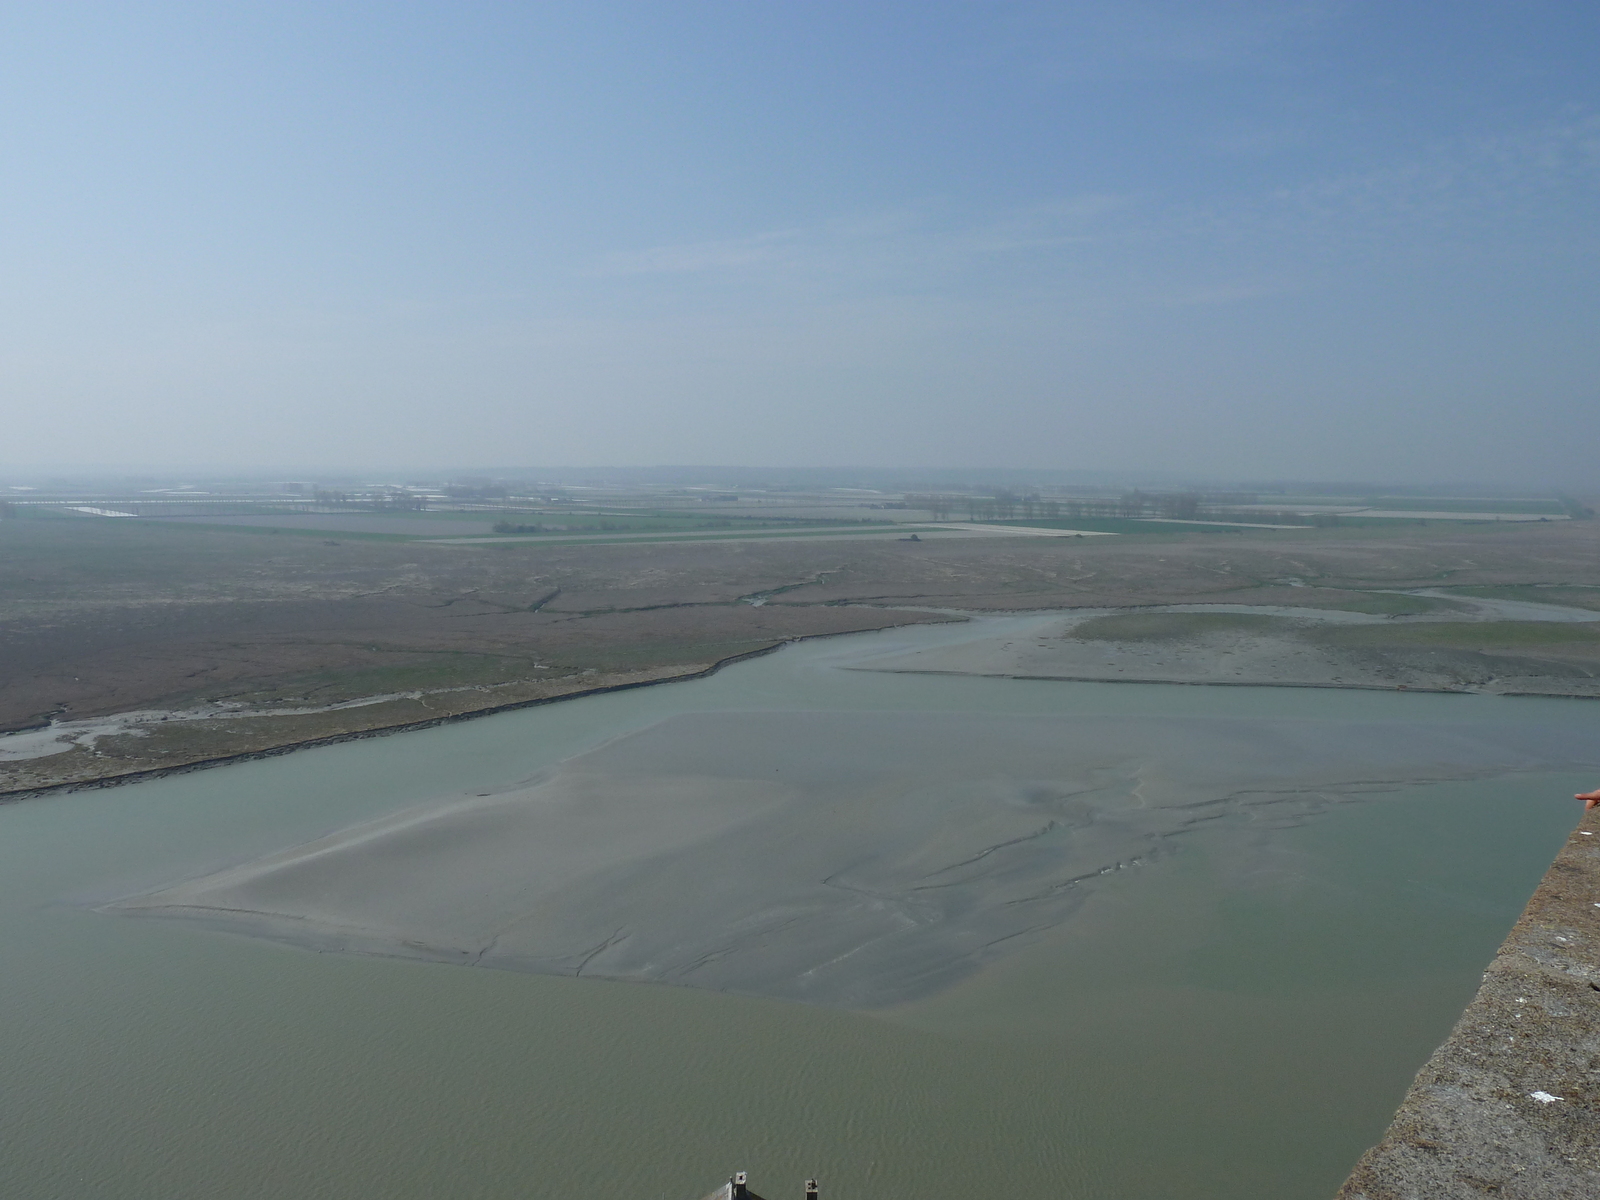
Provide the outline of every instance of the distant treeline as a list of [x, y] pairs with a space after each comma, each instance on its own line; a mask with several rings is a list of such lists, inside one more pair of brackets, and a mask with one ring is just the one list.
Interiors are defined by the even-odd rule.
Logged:
[[425, 497], [398, 490], [383, 492], [348, 493], [343, 491], [317, 488], [313, 493], [314, 505], [339, 509], [388, 512], [393, 511], [424, 511], [427, 507], [427, 501]]
[[496, 522], [492, 527], [494, 533], [501, 534], [521, 534], [554, 533], [589, 531], [632, 531], [635, 527], [630, 524], [605, 521], [575, 526], [562, 524], [518, 523], [503, 520]]

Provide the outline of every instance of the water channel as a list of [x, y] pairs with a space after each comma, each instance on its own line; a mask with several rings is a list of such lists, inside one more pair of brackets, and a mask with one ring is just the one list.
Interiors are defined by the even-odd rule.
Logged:
[[[1577, 814], [1570, 796], [1600, 766], [1599, 708], [1580, 701], [1311, 689], [1099, 684], [848, 671], [876, 657], [1033, 627], [1022, 615], [802, 643], [698, 681], [613, 694], [105, 790], [46, 797], [0, 808], [0, 1125], [0, 1194], [54, 1200], [514, 1198], [578, 1193], [692, 1200], [739, 1168], [770, 1198], [794, 1193], [815, 1174], [831, 1198], [944, 1198], [1013, 1191], [1066, 1197], [1325, 1198], [1382, 1129], [1411, 1076], [1452, 1024]], [[939, 919], [984, 931], [986, 951], [919, 989], [869, 971], [805, 1004], [759, 974], [712, 976], [715, 986], [668, 986], [619, 961], [619, 978], [581, 978], [313, 949], [177, 921], [109, 916], [106, 904], [199, 878], [441, 796], [496, 792], [586, 756], [689, 728], [698, 754], [715, 757], [722, 727], [729, 758], [769, 756], [773, 723], [790, 731], [784, 755], [826, 763], [846, 735], [945, 776], [986, 745], [982, 779], [993, 787], [1006, 722], [1070, 757], [1122, 730], [1152, 730], [1149, 771], [1171, 797], [1184, 787], [1186, 747], [1217, 747], [1196, 775], [1215, 792], [1240, 746], [1271, 745], [1272, 798], [1213, 804], [1197, 819], [1138, 826], [1132, 852], [1107, 841], [1105, 873], [1071, 881], [1072, 897], [1014, 938], [992, 932], [979, 881]], [[946, 943], [917, 943], [905, 953], [940, 956]]]

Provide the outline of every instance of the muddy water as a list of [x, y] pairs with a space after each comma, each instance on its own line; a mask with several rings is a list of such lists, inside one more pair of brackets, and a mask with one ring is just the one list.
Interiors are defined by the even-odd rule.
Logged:
[[[1358, 1153], [1380, 1133], [1411, 1074], [1446, 1032], [1574, 817], [1570, 794], [1592, 774], [1600, 709], [1581, 702], [1312, 690], [1103, 685], [842, 671], [865, 657], [1032, 626], [1025, 616], [968, 628], [929, 628], [807, 643], [701, 681], [597, 698], [96, 793], [59, 797], [0, 808], [0, 1139], [0, 1194], [36, 1197], [509, 1197], [596, 1193], [691, 1200], [740, 1167], [771, 1197], [817, 1173], [832, 1197], [955, 1197], [1008, 1189], [1060, 1196], [1326, 1197]], [[499, 789], [674, 717], [721, 712], [860, 714], [862, 724], [924, 712], [943, 730], [965, 714], [1049, 721], [1291, 722], [1340, 744], [1360, 724], [1415, 731], [1419, 742], [1493, 738], [1517, 751], [1480, 762], [1476, 779], [1384, 779], [1382, 789], [1266, 808], [1234, 805], [1167, 836], [1146, 863], [1093, 878], [1067, 917], [924, 996], [870, 1014], [692, 988], [526, 974], [310, 950], [173, 922], [111, 918], [99, 906], [228, 868], [443, 794]], [[796, 720], [796, 737], [829, 724]]]

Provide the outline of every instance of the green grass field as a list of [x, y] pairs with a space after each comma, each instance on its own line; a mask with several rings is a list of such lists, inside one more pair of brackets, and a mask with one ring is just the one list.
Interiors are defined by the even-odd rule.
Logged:
[[1467, 597], [1521, 601], [1588, 609], [1600, 611], [1600, 587], [1563, 586], [1559, 585], [1509, 585], [1505, 586], [1474, 586], [1449, 588], [1451, 592]]
[[[698, 531], [791, 529], [801, 525], [810, 527], [849, 526], [860, 523], [853, 520], [829, 519], [811, 519], [689, 514], [669, 510], [615, 509], [598, 511], [582, 510], [561, 510], [506, 514], [497, 518], [508, 525], [527, 527], [509, 532], [504, 536], [528, 536], [534, 534], [606, 533], [611, 532], [662, 533]], [[497, 514], [470, 514], [479, 521]]]
[[559, 540], [562, 545], [610, 544], [614, 545], [729, 540], [803, 538], [812, 537], [847, 537], [896, 531], [907, 537], [914, 533], [936, 532], [925, 526], [900, 525], [896, 524], [864, 525], [849, 523], [832, 526], [793, 528], [774, 528], [739, 530], [685, 530], [678, 533], [645, 534], [630, 536], [597, 533], [592, 537], [570, 534], [493, 536], [483, 538], [483, 544], [492, 545], [498, 542], [508, 545], [536, 541], [546, 536]]
[[1567, 511], [1560, 502], [1554, 499], [1448, 498], [1374, 496], [1364, 498], [1358, 502], [1367, 507], [1400, 511], [1417, 511], [1518, 514], [1564, 516]]
[[1091, 618], [1071, 630], [1071, 637], [1087, 640], [1118, 641], [1149, 641], [1186, 639], [1221, 633], [1270, 634], [1288, 632], [1287, 623], [1281, 618], [1266, 615], [1231, 613], [1130, 613]]
[[1443, 599], [1381, 592], [1367, 592], [1334, 596], [1319, 596], [1315, 593], [1321, 589], [1307, 589], [1310, 594], [1300, 606], [1385, 616], [1409, 616], [1452, 611], [1467, 611], [1464, 607]]
[[1497, 497], [1434, 497], [1410, 495], [1402, 496], [1368, 495], [1364, 496], [1296, 494], [1280, 496], [1260, 496], [1259, 503], [1287, 509], [1309, 506], [1364, 507], [1400, 511], [1419, 511], [1472, 513], [1477, 512], [1558, 516], [1566, 513], [1566, 507], [1557, 499], [1538, 497], [1503, 498]]
[[[1219, 533], [1230, 534], [1242, 532], [1239, 527], [1221, 524], [1196, 524], [1127, 518], [1012, 519], [976, 522], [979, 524], [1123, 534], [1180, 533]], [[1251, 532], [1271, 532], [1267, 530], [1251, 530]]]
[[1313, 635], [1319, 641], [1345, 647], [1403, 647], [1471, 650], [1490, 649], [1533, 649], [1563, 646], [1589, 646], [1600, 642], [1600, 620], [1593, 624], [1545, 622], [1494, 621], [1490, 622], [1450, 622], [1403, 624], [1327, 626], [1314, 630]]

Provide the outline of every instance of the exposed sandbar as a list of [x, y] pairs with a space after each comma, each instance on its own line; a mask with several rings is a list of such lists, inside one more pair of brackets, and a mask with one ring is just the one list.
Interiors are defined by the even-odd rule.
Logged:
[[880, 713], [708, 713], [677, 716], [569, 761], [546, 777], [494, 795], [449, 797], [243, 865], [111, 905], [129, 915], [180, 917], [309, 946], [539, 972], [673, 983], [854, 1008], [890, 1005], [932, 993], [1068, 919], [1102, 873], [1145, 867], [1188, 829], [1219, 818], [1245, 819], [1262, 830], [1297, 821], [1338, 799], [1415, 782], [1595, 763], [1600, 757], [1582, 729], [1316, 721]]
[[902, 673], [964, 674], [1039, 679], [1369, 688], [1600, 697], [1600, 627], [1586, 611], [1582, 621], [1549, 619], [1495, 620], [1493, 616], [1394, 620], [1351, 613], [1218, 606], [1202, 611], [1067, 614], [1024, 635], [1010, 634], [869, 659], [855, 668]]

